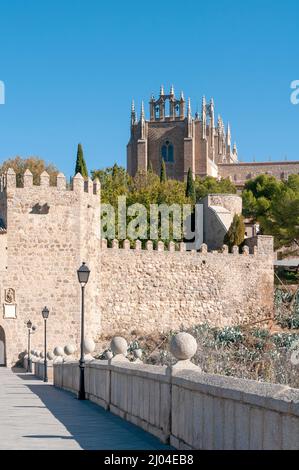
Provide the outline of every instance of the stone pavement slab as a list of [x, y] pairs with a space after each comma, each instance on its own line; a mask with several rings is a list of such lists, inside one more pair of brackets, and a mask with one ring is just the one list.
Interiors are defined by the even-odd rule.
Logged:
[[171, 450], [170, 446], [164, 445], [155, 437], [132, 424], [88, 401], [78, 401], [73, 394], [56, 388], [52, 385], [47, 384], [22, 370], [14, 369], [14, 371], [1, 366], [0, 371], [0, 449], [29, 450], [39, 449], [60, 450], [84, 449], [97, 450]]

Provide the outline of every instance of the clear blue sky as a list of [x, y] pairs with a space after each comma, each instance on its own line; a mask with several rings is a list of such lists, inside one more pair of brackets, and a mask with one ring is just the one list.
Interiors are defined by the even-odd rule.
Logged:
[[186, 97], [191, 96], [193, 112], [200, 103], [202, 95], [214, 96], [216, 112], [231, 123], [233, 137], [237, 142], [240, 158], [245, 161], [269, 159], [299, 159], [299, 141], [298, 137], [299, 107], [290, 103], [290, 82], [299, 78], [298, 55], [299, 29], [299, 0], [272, 1], [268, 0], [215, 0], [211, 2], [195, 0], [142, 2], [138, 0], [106, 2], [98, 0], [0, 0], [0, 79], [6, 84], [6, 105], [0, 105], [0, 161], [10, 157], [36, 155], [54, 163], [69, 176], [73, 172], [77, 143], [82, 142], [89, 169], [99, 168], [116, 163], [126, 164], [126, 146], [128, 139], [131, 100], [134, 96], [138, 112], [142, 98], [147, 105], [151, 92], [158, 93], [161, 82], [167, 90], [173, 82], [177, 94], [183, 88]]

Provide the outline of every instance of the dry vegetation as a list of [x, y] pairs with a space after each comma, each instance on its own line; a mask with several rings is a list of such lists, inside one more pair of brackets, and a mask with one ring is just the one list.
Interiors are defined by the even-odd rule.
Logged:
[[[299, 389], [299, 365], [292, 364], [291, 357], [295, 350], [299, 350], [299, 293], [297, 289], [289, 290], [277, 289], [275, 297], [275, 321], [265, 322], [262, 328], [260, 324], [254, 325], [227, 327], [221, 329], [213, 327], [207, 324], [198, 325], [188, 329], [181, 328], [181, 331], [186, 331], [195, 336], [198, 344], [198, 350], [192, 361], [201, 367], [204, 372], [238, 377], [288, 385]], [[142, 336], [136, 330], [130, 333], [129, 357], [132, 357], [132, 351], [137, 348], [141, 348], [144, 353], [144, 362], [152, 364], [171, 364], [174, 360], [168, 350], [169, 338], [177, 332], [171, 331], [167, 335], [157, 334]], [[102, 351], [111, 338], [107, 336], [101, 338]]]

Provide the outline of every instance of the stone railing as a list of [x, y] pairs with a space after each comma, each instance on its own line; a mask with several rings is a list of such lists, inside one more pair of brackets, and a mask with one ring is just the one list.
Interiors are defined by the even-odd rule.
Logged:
[[[135, 361], [131, 362], [126, 358], [127, 344], [123, 338], [117, 337], [112, 340], [111, 349], [107, 354], [108, 360], [90, 360], [86, 362], [85, 379], [86, 397], [104, 408], [137, 425], [178, 449], [186, 450], [193, 449], [299, 449], [299, 390], [276, 384], [268, 384], [255, 381], [202, 373], [190, 360], [195, 353], [197, 347], [195, 339], [186, 333], [180, 333], [172, 338], [170, 350], [178, 361], [173, 367], [164, 367], [143, 364], [138, 353]], [[79, 371], [78, 362], [54, 362], [54, 385], [76, 393], [79, 386]]]
[[[33, 373], [36, 377], [40, 378], [44, 378], [44, 353], [37, 350], [31, 350], [30, 357], [29, 359], [27, 354], [25, 355], [23, 361], [23, 366], [26, 371], [28, 368], [28, 359], [29, 361], [29, 371]], [[54, 356], [51, 352], [47, 352], [47, 372], [49, 382], [53, 381], [53, 360]]]

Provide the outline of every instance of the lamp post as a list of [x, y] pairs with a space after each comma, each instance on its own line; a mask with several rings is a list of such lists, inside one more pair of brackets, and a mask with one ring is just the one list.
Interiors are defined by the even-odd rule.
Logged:
[[44, 382], [48, 382], [47, 367], [47, 337], [46, 332], [47, 334], [46, 328], [46, 324], [49, 314], [49, 310], [47, 307], [43, 307], [45, 308], [42, 311], [42, 316], [44, 320]]
[[80, 359], [79, 363], [80, 371], [80, 378], [78, 398], [80, 400], [85, 400], [85, 394], [84, 371], [85, 367], [84, 350], [84, 290], [89, 278], [90, 271], [84, 261], [83, 263], [77, 272], [79, 282], [81, 286], [81, 332], [80, 355]]
[[30, 355], [31, 341], [31, 335], [36, 329], [36, 328], [29, 319], [26, 324], [28, 331], [28, 353], [27, 368], [27, 372], [31, 372], [31, 359]]

